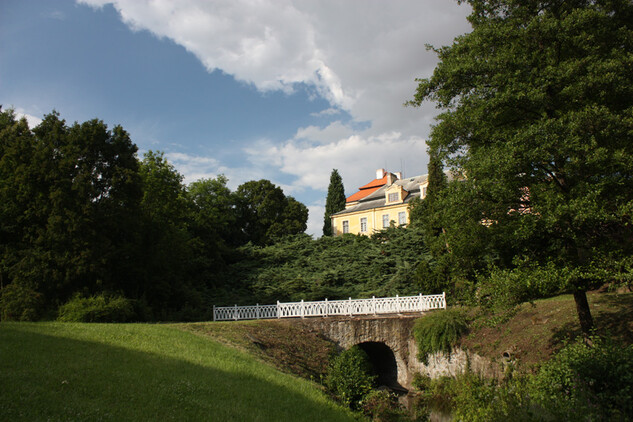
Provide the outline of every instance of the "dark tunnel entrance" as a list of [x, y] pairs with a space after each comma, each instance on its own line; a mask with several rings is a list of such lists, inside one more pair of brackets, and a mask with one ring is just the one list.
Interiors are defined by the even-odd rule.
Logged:
[[383, 385], [388, 387], [396, 392], [408, 392], [405, 388], [398, 383], [398, 372], [396, 360], [393, 351], [385, 344], [381, 342], [364, 342], [357, 345], [366, 352], [373, 367], [378, 377], [377, 382], [379, 386]]

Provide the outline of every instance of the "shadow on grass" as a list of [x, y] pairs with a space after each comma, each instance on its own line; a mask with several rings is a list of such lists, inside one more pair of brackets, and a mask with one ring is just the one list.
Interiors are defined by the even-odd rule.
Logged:
[[221, 359], [216, 366], [196, 364], [150, 352], [144, 352], [95, 342], [64, 338], [36, 332], [19, 324], [0, 326], [0, 420], [195, 420], [230, 421], [279, 421], [352, 420], [349, 414], [326, 401], [296, 390], [309, 390], [310, 386], [294, 388], [295, 379], [267, 381], [266, 377], [275, 377], [267, 372], [260, 376], [251, 374], [252, 364], [245, 355], [236, 355], [235, 359], [225, 364], [231, 370], [223, 370]]

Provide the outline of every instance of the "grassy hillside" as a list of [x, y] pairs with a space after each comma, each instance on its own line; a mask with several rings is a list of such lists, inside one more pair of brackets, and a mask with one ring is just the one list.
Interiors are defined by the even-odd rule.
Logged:
[[[573, 295], [562, 295], [521, 305], [509, 316], [484, 314], [477, 318], [470, 333], [462, 340], [462, 345], [468, 349], [495, 360], [500, 359], [505, 351], [520, 363], [530, 366], [548, 359], [566, 343], [580, 335], [580, 329]], [[588, 293], [588, 299], [598, 334], [607, 335], [626, 344], [633, 344], [633, 293], [620, 293]], [[502, 322], [494, 323], [501, 318]]]
[[314, 384], [281, 372], [243, 352], [174, 326], [137, 324], [5, 323], [0, 325], [0, 420], [196, 420], [241, 421], [318, 420], [339, 421], [354, 420], [350, 413], [331, 402]]

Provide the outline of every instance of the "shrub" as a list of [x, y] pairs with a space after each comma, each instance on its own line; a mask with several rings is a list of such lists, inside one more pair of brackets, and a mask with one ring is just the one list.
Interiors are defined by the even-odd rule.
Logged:
[[377, 422], [387, 422], [408, 421], [412, 420], [407, 417], [406, 412], [399, 403], [396, 395], [386, 390], [372, 390], [365, 398], [362, 403], [362, 409], [364, 414], [371, 418], [372, 421]]
[[423, 363], [428, 364], [428, 354], [440, 352], [450, 354], [454, 346], [457, 345], [462, 335], [466, 333], [468, 328], [466, 317], [464, 312], [458, 309], [449, 309], [442, 311], [436, 311], [417, 320], [414, 327], [414, 336], [418, 345], [419, 351], [419, 358]]
[[124, 297], [118, 296], [111, 296], [103, 294], [85, 298], [77, 295], [59, 308], [58, 313], [58, 320], [66, 322], [126, 322], [132, 320], [134, 316], [134, 309], [132, 301]]
[[591, 347], [580, 340], [563, 349], [550, 361], [545, 364], [534, 379], [532, 395], [537, 401], [544, 412], [551, 413], [553, 418], [564, 420], [633, 420], [633, 402], [630, 398], [633, 394], [633, 345], [623, 347], [608, 340], [593, 337]]
[[2, 289], [0, 300], [0, 320], [5, 321], [11, 320], [20, 321], [34, 321], [40, 318], [43, 302], [42, 295], [31, 289], [18, 283], [12, 283]]
[[527, 262], [519, 262], [517, 267], [512, 269], [503, 269], [493, 268], [487, 276], [480, 278], [479, 287], [477, 295], [479, 305], [490, 308], [510, 308], [519, 304], [539, 298], [552, 296], [562, 291], [566, 284], [566, 280], [570, 275], [566, 269], [558, 268], [551, 263], [543, 266]]
[[344, 351], [333, 360], [325, 382], [327, 387], [333, 395], [346, 405], [355, 410], [359, 409], [361, 402], [371, 390], [377, 377], [373, 373], [373, 368], [366, 353], [359, 346], [356, 346]]

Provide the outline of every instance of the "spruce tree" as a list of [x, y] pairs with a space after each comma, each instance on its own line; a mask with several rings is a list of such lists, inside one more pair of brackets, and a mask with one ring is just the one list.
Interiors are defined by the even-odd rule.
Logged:
[[330, 216], [335, 213], [344, 209], [346, 200], [342, 179], [337, 170], [338, 169], [333, 169], [330, 179], [326, 201], [324, 221], [323, 232], [323, 236], [332, 236], [332, 231], [331, 220]]

